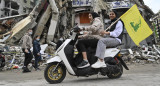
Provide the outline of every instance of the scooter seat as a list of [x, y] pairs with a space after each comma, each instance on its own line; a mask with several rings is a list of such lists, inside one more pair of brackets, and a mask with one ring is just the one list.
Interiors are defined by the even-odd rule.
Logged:
[[105, 47], [108, 48], [115, 48], [119, 46], [124, 45], [124, 43], [122, 43], [118, 45], [113, 47], [109, 46]]

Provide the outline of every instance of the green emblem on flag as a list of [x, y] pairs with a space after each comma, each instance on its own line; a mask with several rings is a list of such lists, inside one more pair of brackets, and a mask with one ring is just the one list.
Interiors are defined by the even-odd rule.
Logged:
[[139, 19], [139, 23], [133, 24], [136, 22], [130, 22], [130, 23], [136, 33], [141, 25], [141, 19]]

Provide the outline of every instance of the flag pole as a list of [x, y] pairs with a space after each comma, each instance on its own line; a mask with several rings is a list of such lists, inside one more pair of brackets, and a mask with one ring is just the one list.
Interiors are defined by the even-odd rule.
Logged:
[[111, 28], [114, 24], [120, 20], [120, 18], [119, 18], [114, 22], [106, 29], [104, 30], [106, 31]]

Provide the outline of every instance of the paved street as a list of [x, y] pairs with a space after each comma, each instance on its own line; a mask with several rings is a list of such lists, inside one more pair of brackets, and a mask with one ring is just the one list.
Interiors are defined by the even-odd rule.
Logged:
[[[128, 71], [125, 70], [123, 75], [121, 78], [117, 79], [110, 79], [106, 77], [99, 75], [97, 79], [97, 75], [96, 75], [89, 77], [78, 77], [78, 78], [74, 76], [68, 75], [67, 76], [62, 83], [54, 85], [55, 86], [84, 86], [82, 85], [89, 86], [160, 86], [160, 64], [147, 64], [143, 65], [139, 64], [135, 64], [133, 65], [129, 65], [130, 70]], [[20, 70], [12, 70], [10, 71], [4, 71], [0, 72], [0, 86], [53, 86], [53, 84], [50, 84], [46, 82], [43, 76], [43, 70], [41, 71], [34, 71], [33, 69], [31, 73], [25, 73], [25, 74]]]

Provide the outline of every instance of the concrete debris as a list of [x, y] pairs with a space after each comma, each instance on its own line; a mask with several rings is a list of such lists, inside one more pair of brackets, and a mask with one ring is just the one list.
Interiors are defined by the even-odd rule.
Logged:
[[20, 39], [29, 28], [34, 28], [35, 27], [37, 23], [36, 24], [36, 20], [40, 11], [41, 11], [43, 6], [44, 6], [44, 3], [48, 0], [41, 0], [41, 3], [40, 1], [41, 4], [37, 4], [32, 11], [28, 16], [17, 23], [15, 25], [12, 29], [12, 30], [8, 32], [13, 33], [11, 35], [6, 41], [7, 44], [13, 45], [17, 44]]
[[9, 17], [0, 18], [0, 36], [1, 34], [0, 39], [2, 36], [3, 35], [4, 35], [12, 29], [15, 25], [17, 23], [21, 20], [25, 18], [27, 15], [28, 14], [24, 14], [22, 15], [11, 16]]
[[160, 52], [159, 54], [160, 50], [160, 46], [158, 45], [148, 46], [144, 45], [140, 47], [133, 47], [132, 49], [122, 50], [121, 49], [121, 53], [123, 57], [122, 57], [125, 62], [128, 63], [139, 63], [143, 64], [150, 63], [154, 63], [159, 64], [160, 62]]
[[41, 35], [44, 29], [46, 29], [46, 26], [45, 26], [47, 22], [51, 15], [51, 6], [49, 5], [44, 13], [40, 19], [36, 28], [34, 35], [34, 37], [37, 35]]
[[[12, 34], [7, 41], [14, 43], [16, 42], [14, 41], [17, 41], [17, 38], [18, 40], [20, 35], [22, 37], [26, 31], [26, 29], [30, 27], [32, 23], [31, 22], [31, 17], [29, 16], [27, 17], [16, 24], [11, 31], [12, 33]], [[19, 32], [21, 32], [21, 34], [16, 34]], [[24, 32], [23, 30], [22, 27], [23, 28], [25, 28]]]
[[54, 36], [57, 24], [59, 17], [59, 12], [55, 2], [55, 0], [49, 0], [52, 11], [52, 16], [50, 25], [48, 31], [47, 41], [53, 41]]

